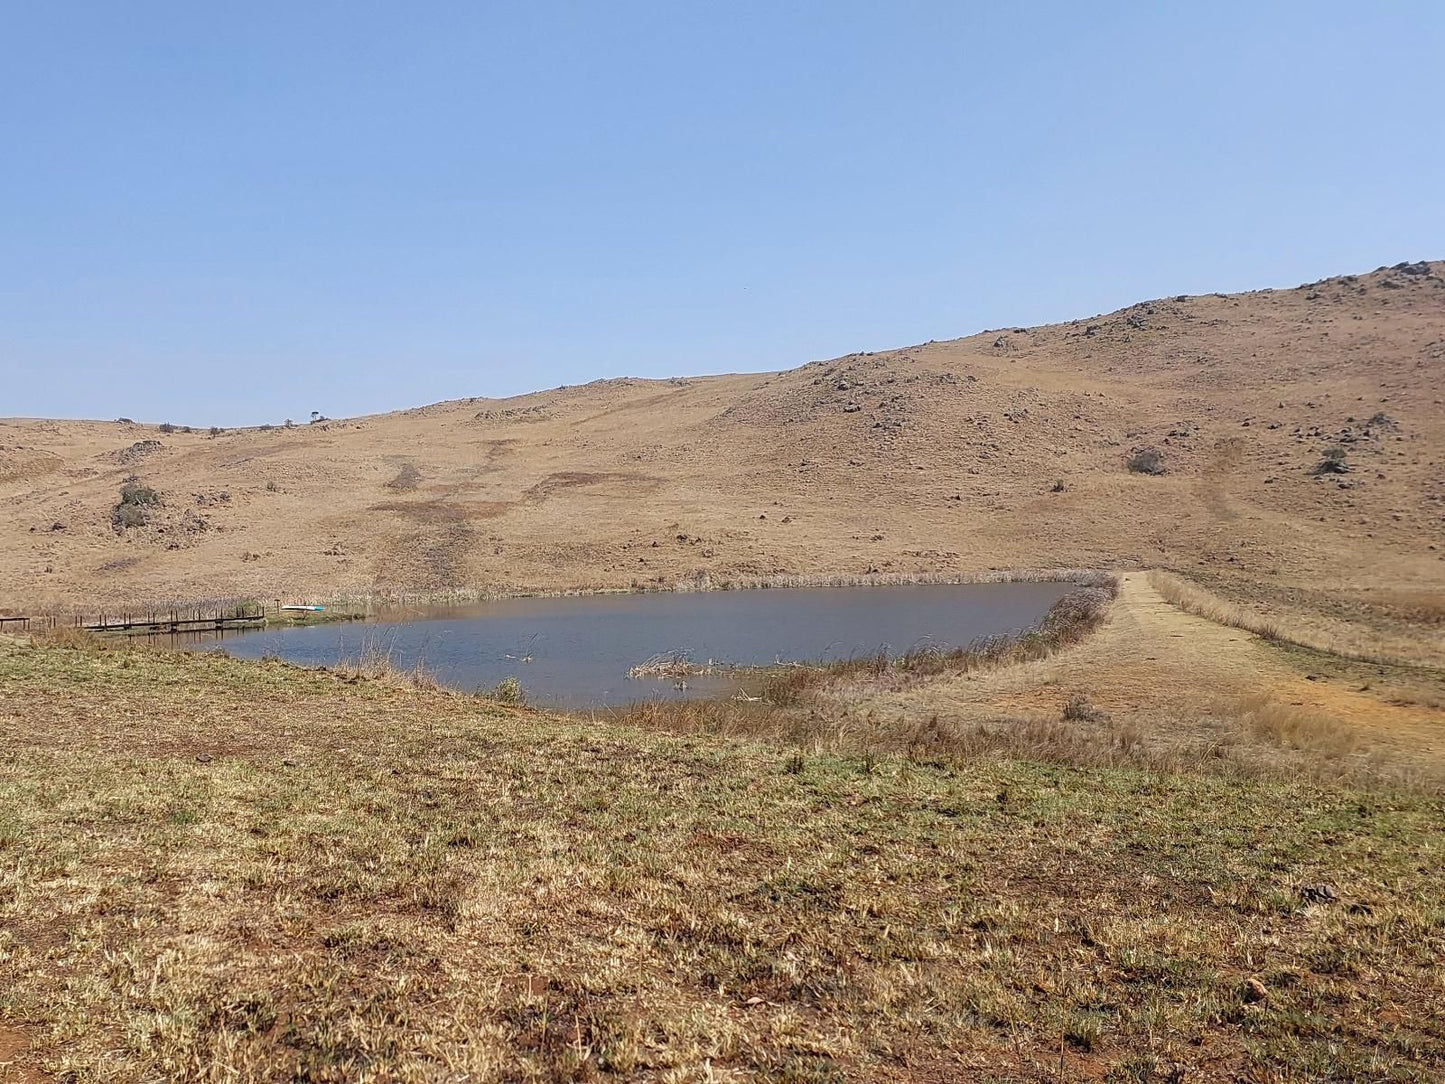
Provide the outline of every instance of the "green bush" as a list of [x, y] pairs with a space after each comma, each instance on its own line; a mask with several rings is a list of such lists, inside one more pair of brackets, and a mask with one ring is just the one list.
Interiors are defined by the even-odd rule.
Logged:
[[125, 505], [140, 506], [147, 506], [161, 504], [158, 492], [154, 489], [141, 483], [135, 479], [130, 479], [122, 487], [120, 495], [120, 503]]
[[1314, 475], [1335, 474], [1344, 474], [1349, 472], [1350, 468], [1346, 460], [1346, 452], [1344, 448], [1339, 446], [1332, 446], [1325, 450], [1319, 463], [1311, 470]]
[[525, 695], [517, 678], [513, 676], [509, 676], [500, 681], [491, 693], [493, 699], [503, 703], [521, 705], [525, 700]]
[[1139, 473], [1149, 475], [1161, 475], [1166, 473], [1162, 453], [1153, 448], [1145, 448], [1132, 455], [1127, 461], [1128, 470], [1133, 473]]
[[143, 484], [133, 475], [122, 485], [119, 501], [113, 510], [112, 517], [113, 527], [118, 531], [130, 528], [144, 526], [149, 520], [149, 509], [161, 504], [160, 494], [153, 488]]
[[121, 503], [116, 506], [113, 512], [112, 521], [115, 528], [123, 530], [129, 528], [144, 526], [148, 520], [148, 514], [143, 506]]

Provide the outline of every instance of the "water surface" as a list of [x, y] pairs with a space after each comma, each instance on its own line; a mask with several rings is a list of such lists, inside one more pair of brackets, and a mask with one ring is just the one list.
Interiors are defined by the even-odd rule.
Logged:
[[700, 664], [710, 661], [746, 666], [837, 659], [886, 651], [896, 656], [916, 646], [958, 647], [979, 638], [1031, 628], [1072, 585], [1061, 582], [748, 590], [731, 592], [630, 594], [504, 600], [406, 618], [227, 634], [223, 646], [235, 656], [257, 658], [270, 653], [295, 663], [329, 665], [359, 658], [368, 647], [390, 653], [394, 665], [408, 669], [420, 661], [445, 685], [470, 691], [495, 687], [503, 678], [516, 677], [531, 703], [569, 709], [599, 708], [658, 698], [731, 695], [745, 688], [748, 679], [738, 674], [688, 677], [682, 689], [671, 679], [628, 679], [627, 670], [660, 653], [683, 651]]

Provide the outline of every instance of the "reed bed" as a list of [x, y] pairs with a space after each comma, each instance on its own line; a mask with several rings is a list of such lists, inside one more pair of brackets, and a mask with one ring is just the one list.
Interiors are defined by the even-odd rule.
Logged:
[[686, 651], [661, 652], [628, 670], [626, 676], [633, 680], [671, 678], [683, 678], [691, 676], [709, 676], [729, 668], [722, 664], [718, 664], [711, 660], [705, 663], [695, 662]]
[[[847, 735], [835, 731], [836, 716], [821, 703], [821, 693], [844, 682], [859, 679], [897, 681], [921, 680], [948, 673], [957, 674], [1044, 658], [1083, 640], [1105, 620], [1109, 605], [1118, 594], [1117, 578], [1091, 574], [1087, 582], [1057, 601], [1037, 628], [1015, 635], [988, 637], [955, 648], [921, 647], [895, 657], [884, 652], [815, 664], [794, 664], [761, 671], [758, 694], [741, 693], [731, 699], [640, 702], [602, 714], [609, 722], [677, 733], [702, 733], [729, 736], [761, 736], [797, 745], [814, 745], [825, 739], [831, 746], [850, 746]], [[918, 744], [905, 734], [876, 739], [901, 752]]]
[[426, 609], [465, 605], [516, 598], [555, 598], [621, 594], [680, 593], [801, 588], [972, 584], [1028, 582], [1068, 582], [1085, 586], [1101, 583], [1111, 577], [1100, 570], [1068, 567], [1053, 569], [988, 570], [971, 573], [900, 572], [856, 574], [789, 574], [721, 576], [699, 573], [663, 583], [635, 580], [628, 586], [579, 585], [562, 589], [523, 585], [495, 584], [422, 592], [377, 589], [369, 587], [346, 590], [327, 597], [300, 600], [370, 613], [387, 610]]
[[[798, 588], [1063, 582], [1090, 585], [1109, 579], [1109, 573], [1094, 569], [1066, 567], [1049, 569], [993, 569], [968, 573], [899, 572], [856, 574], [791, 574], [716, 576], [703, 572], [662, 583], [636, 580], [627, 585], [578, 585], [562, 588], [522, 584], [488, 584], [427, 591], [394, 590], [361, 585], [326, 594], [278, 591], [278, 596], [296, 605], [320, 605], [349, 617], [444, 608], [521, 598], [559, 598], [627, 594], [684, 593]], [[267, 606], [253, 594], [198, 597], [106, 606], [106, 612], [127, 613], [217, 611], [244, 605]], [[99, 613], [100, 607], [35, 608], [34, 616], [56, 618], [61, 624]]]

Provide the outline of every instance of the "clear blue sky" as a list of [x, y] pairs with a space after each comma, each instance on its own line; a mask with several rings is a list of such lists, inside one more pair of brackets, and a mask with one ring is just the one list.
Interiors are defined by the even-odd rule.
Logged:
[[1445, 253], [1445, 10], [1444, 3], [827, 3], [221, 3], [0, 0], [0, 413], [231, 424], [375, 411], [470, 395], [501, 395], [603, 377], [775, 369], [848, 352], [1093, 314], [1151, 296], [1280, 285]]

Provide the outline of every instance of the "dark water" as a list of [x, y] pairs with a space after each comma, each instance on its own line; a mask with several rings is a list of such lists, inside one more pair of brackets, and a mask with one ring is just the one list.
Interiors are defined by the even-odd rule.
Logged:
[[358, 659], [368, 647], [390, 653], [393, 664], [408, 669], [420, 661], [444, 684], [469, 691], [493, 687], [506, 677], [517, 677], [530, 703], [576, 710], [660, 698], [732, 695], [746, 686], [740, 675], [688, 677], [686, 689], [675, 688], [675, 679], [628, 679], [626, 671], [656, 655], [682, 650], [694, 661], [752, 665], [835, 659], [886, 651], [898, 655], [916, 646], [959, 646], [978, 638], [1022, 630], [1037, 623], [1071, 585], [1058, 583], [988, 584], [786, 589], [699, 593], [667, 593], [508, 600], [449, 610], [425, 617], [227, 634], [222, 645], [235, 656], [257, 658], [269, 653], [299, 664], [328, 664]]

